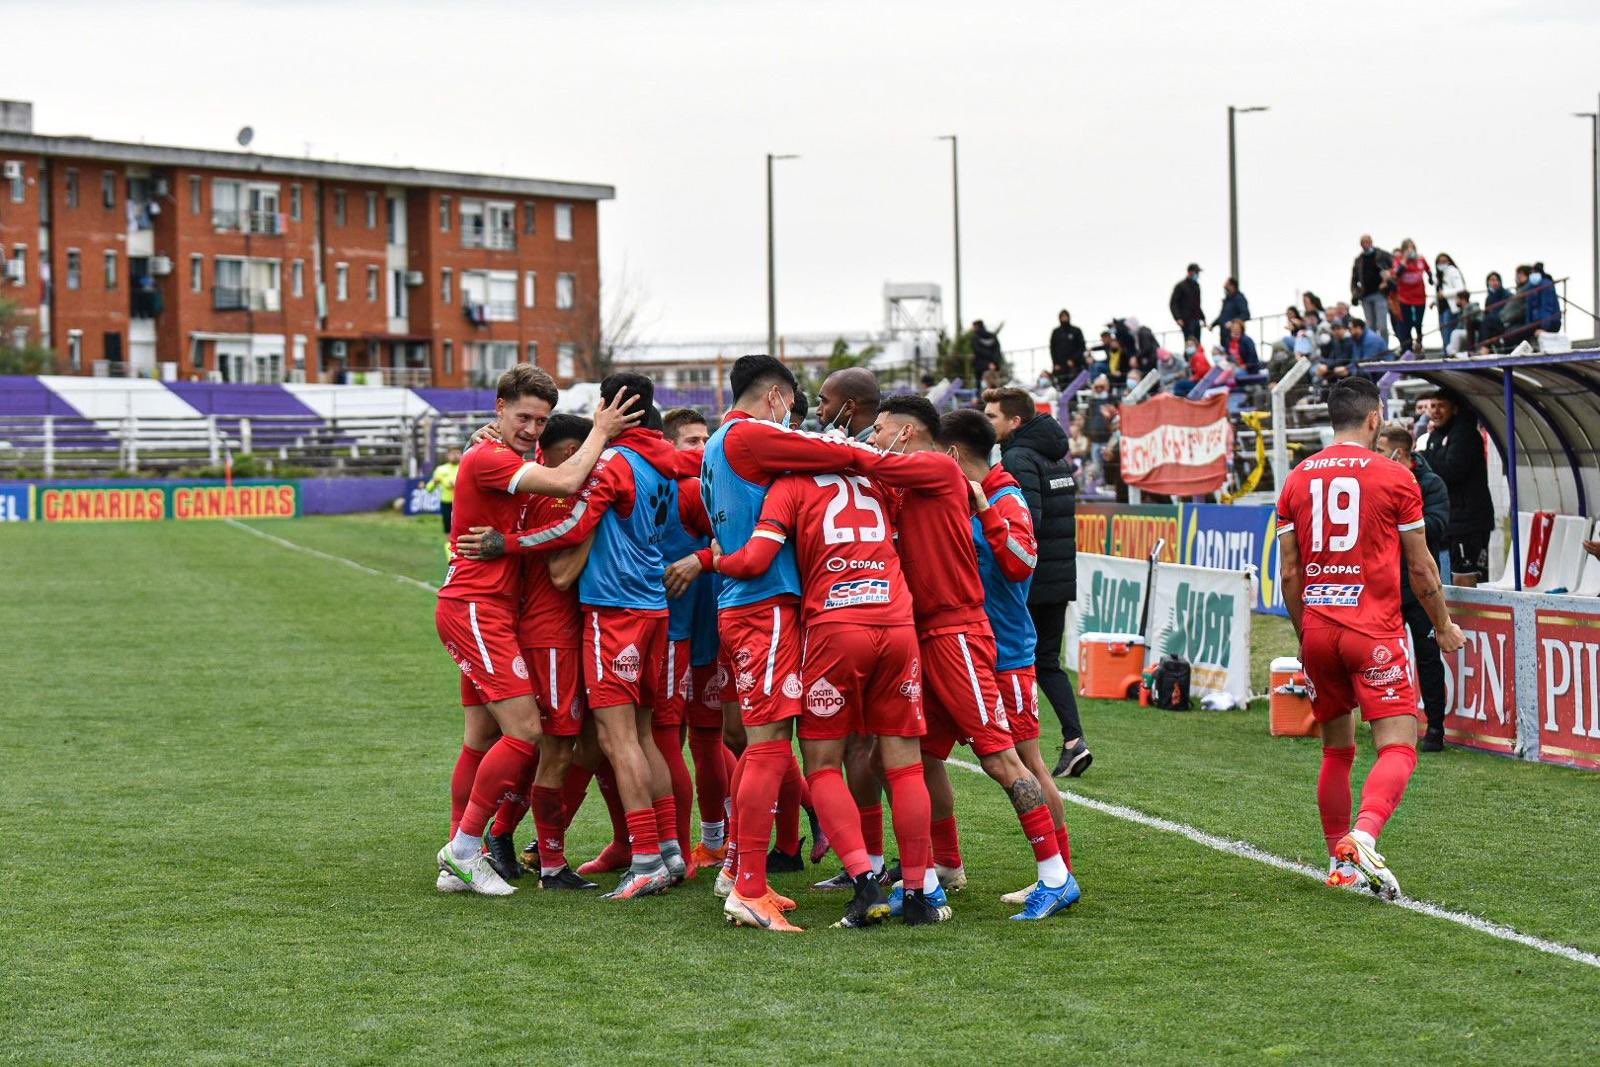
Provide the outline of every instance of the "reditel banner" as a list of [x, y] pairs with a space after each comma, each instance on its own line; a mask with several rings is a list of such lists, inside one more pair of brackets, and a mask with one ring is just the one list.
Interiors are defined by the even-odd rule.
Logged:
[[1124, 481], [1145, 491], [1175, 496], [1199, 495], [1217, 491], [1224, 483], [1232, 433], [1227, 417], [1227, 393], [1196, 401], [1162, 394], [1137, 404], [1121, 406], [1121, 470]]

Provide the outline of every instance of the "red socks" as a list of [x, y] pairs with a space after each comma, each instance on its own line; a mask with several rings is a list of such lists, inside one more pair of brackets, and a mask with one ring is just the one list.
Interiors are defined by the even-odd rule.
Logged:
[[[930, 828], [933, 860], [937, 865], [951, 868], [962, 867], [956, 819], [951, 817], [933, 822]], [[899, 803], [891, 793], [891, 803], [895, 809], [895, 818], [897, 837], [899, 832]], [[906, 865], [902, 855], [902, 869]]]
[[[895, 835], [899, 848], [904, 885], [912, 890], [922, 888], [932, 849], [930, 835], [931, 804], [921, 763], [886, 770], [885, 779], [891, 800]], [[955, 821], [951, 819], [951, 832], [953, 837]], [[959, 865], [959, 852], [956, 857]]]
[[495, 837], [512, 835], [529, 809], [534, 780], [537, 774], [539, 762], [539, 753], [536, 748], [527, 781], [522, 783], [515, 792], [508, 793], [502, 800], [489, 827]]
[[[725, 821], [724, 802], [729, 793], [730, 764], [725, 758], [726, 749], [723, 743], [721, 728], [702, 729], [697, 728], [690, 731], [689, 745], [694, 764], [694, 781], [701, 821], [714, 823]], [[683, 817], [687, 819], [687, 805]]]
[[629, 843], [634, 857], [659, 855], [660, 849], [657, 827], [658, 817], [655, 810], [649, 808], [626, 811], [626, 824]]
[[747, 899], [760, 899], [770, 891], [766, 875], [767, 848], [773, 825], [773, 813], [784, 777], [793, 772], [798, 779], [791, 743], [782, 739], [749, 744], [746, 748], [737, 775], [738, 783], [734, 806], [738, 817], [737, 835], [738, 851], [737, 892]]
[[1064, 825], [1054, 830], [1060, 854], [1064, 862], [1070, 871], [1072, 867], [1071, 861], [1070, 838], [1068, 828]]
[[535, 786], [532, 790], [532, 805], [538, 842], [538, 849], [541, 868], [554, 871], [566, 866], [568, 862], [564, 853], [564, 838], [566, 819], [561, 790], [549, 787]]
[[[725, 866], [736, 879], [737, 872], [738, 838], [737, 834], [739, 809], [737, 799], [741, 787], [746, 762], [742, 756], [735, 759], [730, 775], [729, 798], [733, 801], [729, 806], [726, 830], [727, 853], [725, 859]], [[762, 849], [764, 854], [766, 846], [763, 841]]]
[[454, 768], [451, 779], [451, 837], [455, 834], [469, 800], [474, 778], [486, 752], [463, 745]]
[[1041, 804], [1030, 811], [1019, 814], [1019, 820], [1033, 850], [1036, 861], [1042, 862], [1061, 854], [1053, 818], [1045, 805]]
[[1362, 803], [1356, 822], [1356, 828], [1365, 832], [1376, 840], [1401, 800], [1418, 760], [1416, 749], [1408, 744], [1390, 744], [1379, 749], [1376, 762], [1366, 778], [1362, 790]]
[[1351, 810], [1352, 804], [1351, 775], [1356, 752], [1355, 747], [1335, 748], [1324, 746], [1322, 750], [1323, 756], [1317, 787], [1317, 801], [1328, 852], [1332, 856], [1335, 845], [1351, 829]]
[[788, 769], [783, 777], [777, 801], [775, 848], [787, 854], [796, 854], [800, 847], [800, 811], [803, 799], [802, 793], [805, 783], [795, 762], [791, 757]]
[[829, 838], [847, 873], [853, 878], [871, 871], [871, 865], [861, 832], [861, 817], [839, 768], [828, 768], [816, 772], [807, 778], [819, 822]]
[[562, 784], [561, 793], [565, 825], [569, 827], [585, 799], [589, 783], [595, 775], [595, 770], [583, 766], [573, 761], [569, 766]]
[[690, 814], [694, 793], [693, 781], [683, 755], [683, 739], [680, 726], [652, 728], [654, 740], [668, 767], [672, 786], [675, 817], [673, 837], [682, 842], [690, 841]]
[[530, 769], [538, 751], [532, 743], [508, 736], [502, 736], [486, 753], [477, 769], [469, 799], [457, 829], [470, 836], [482, 836], [487, 822], [507, 792], [516, 790], [529, 780]]
[[[883, 857], [885, 851], [884, 844], [884, 818], [883, 807], [881, 803], [868, 808], [859, 808], [859, 822], [865, 849], [869, 856]], [[837, 841], [830, 829], [829, 837]], [[813, 784], [813, 796], [816, 788]]]
[[653, 801], [653, 811], [658, 842], [679, 841], [675, 797], [669, 796], [657, 798]]

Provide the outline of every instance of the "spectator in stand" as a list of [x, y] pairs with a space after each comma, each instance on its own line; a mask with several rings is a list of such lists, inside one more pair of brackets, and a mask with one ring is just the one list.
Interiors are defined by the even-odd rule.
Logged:
[[1350, 304], [1340, 300], [1328, 313], [1327, 322], [1330, 327], [1336, 324], [1342, 323], [1348, 326], [1351, 316]]
[[1401, 352], [1410, 351], [1421, 353], [1424, 318], [1427, 301], [1427, 285], [1433, 281], [1433, 273], [1426, 259], [1420, 255], [1414, 241], [1407, 237], [1402, 243], [1395, 267], [1396, 295], [1400, 306], [1401, 320], [1396, 326]]
[[1154, 332], [1147, 326], [1142, 324], [1138, 318], [1130, 316], [1124, 321], [1133, 338], [1132, 346], [1125, 344], [1124, 349], [1128, 355], [1129, 373], [1136, 368], [1142, 374], [1150, 372], [1154, 368], [1160, 346]]
[[1081, 412], [1072, 417], [1069, 433], [1069, 450], [1074, 463], [1074, 468], [1080, 483], [1086, 478], [1090, 449], [1090, 443], [1087, 436], [1085, 415]]
[[1244, 333], [1245, 323], [1243, 319], [1236, 318], [1227, 323], [1228, 335], [1224, 346], [1234, 365], [1253, 375], [1261, 370], [1255, 342]]
[[1535, 262], [1528, 277], [1528, 320], [1530, 333], [1560, 331], [1562, 317], [1559, 300], [1554, 281], [1546, 272], [1543, 262]]
[[1127, 366], [1127, 356], [1124, 344], [1119, 338], [1113, 337], [1107, 349], [1105, 356], [1105, 366], [1103, 371], [1096, 371], [1095, 378], [1106, 377], [1114, 381], [1122, 381], [1125, 375]]
[[1274, 361], [1280, 352], [1292, 358], [1295, 353], [1296, 341], [1300, 331], [1304, 326], [1304, 320], [1297, 308], [1292, 305], [1285, 308], [1285, 332], [1282, 338], [1272, 344]]
[[1054, 376], [1058, 385], [1063, 388], [1074, 380], [1087, 367], [1086, 343], [1082, 330], [1072, 324], [1070, 312], [1063, 308], [1058, 315], [1059, 324], [1051, 333], [1049, 344]]
[[1440, 251], [1434, 260], [1436, 305], [1438, 311], [1441, 343], [1447, 345], [1455, 325], [1457, 314], [1456, 294], [1468, 291], [1463, 274], [1456, 265], [1452, 256], [1446, 252]]
[[1354, 351], [1353, 362], [1358, 363], [1390, 359], [1391, 355], [1382, 339], [1368, 330], [1364, 321], [1359, 318], [1351, 318], [1350, 323], [1350, 336]]
[[1091, 388], [1091, 394], [1084, 408], [1085, 430], [1090, 446], [1090, 480], [1098, 482], [1103, 479], [1103, 452], [1112, 435], [1117, 419], [1116, 404], [1111, 400], [1109, 380], [1104, 376], [1095, 378]]
[[1176, 354], [1164, 348], [1158, 350], [1158, 355], [1155, 372], [1158, 376], [1160, 390], [1167, 393], [1174, 393], [1176, 385], [1184, 378], [1187, 372], [1187, 364]]
[[1360, 239], [1361, 250], [1353, 264], [1350, 285], [1352, 302], [1361, 306], [1364, 319], [1375, 333], [1386, 341], [1388, 337], [1388, 315], [1387, 294], [1391, 285], [1393, 258], [1375, 245], [1371, 236], [1364, 234]]
[[1455, 292], [1453, 314], [1449, 321], [1450, 329], [1445, 351], [1447, 355], [1454, 356], [1473, 349], [1482, 332], [1483, 312], [1479, 304], [1471, 300], [1469, 291], [1462, 289]]
[[974, 376], [978, 383], [986, 384], [991, 377], [998, 376], [1003, 362], [1003, 353], [998, 337], [987, 329], [983, 320], [974, 320], [970, 333]]
[[1455, 395], [1442, 392], [1434, 398], [1427, 448], [1423, 455], [1434, 472], [1447, 484], [1450, 502], [1449, 544], [1453, 584], [1470, 587], [1489, 579], [1488, 545], [1494, 525], [1494, 507], [1489, 487], [1485, 446], [1476, 414]]
[[1526, 265], [1519, 265], [1514, 271], [1514, 289], [1507, 298], [1500, 312], [1503, 339], [1502, 344], [1506, 346], [1514, 346], [1527, 333], [1528, 313], [1529, 304], [1527, 294], [1531, 287], [1529, 280], [1532, 268]]
[[1302, 294], [1302, 304], [1304, 317], [1308, 320], [1321, 324], [1326, 320], [1326, 313], [1322, 301], [1315, 293], [1308, 290]]
[[1503, 313], [1513, 294], [1504, 287], [1500, 273], [1492, 270], [1486, 277], [1486, 292], [1484, 298], [1482, 328], [1479, 343], [1497, 340], [1505, 331]]
[[1328, 344], [1321, 346], [1311, 372], [1320, 391], [1325, 389], [1339, 379], [1349, 377], [1355, 358], [1355, 346], [1348, 329], [1342, 325], [1334, 325]]
[[[1417, 599], [1402, 565], [1401, 570], [1401, 608], [1403, 618], [1412, 638], [1416, 671], [1426, 716], [1427, 727], [1419, 749], [1428, 752], [1442, 751], [1446, 705], [1444, 667], [1431, 620]], [[1451, 511], [1448, 488], [1422, 457], [1414, 457], [1412, 435], [1402, 423], [1389, 423], [1380, 432], [1376, 450], [1412, 470], [1422, 495], [1424, 529], [1429, 550], [1436, 556], [1445, 548]]]
[[1204, 321], [1200, 287], [1198, 279], [1201, 269], [1195, 262], [1187, 265], [1186, 276], [1174, 286], [1169, 302], [1169, 310], [1185, 337], [1199, 340]]
[[1248, 321], [1250, 317], [1248, 300], [1240, 290], [1236, 278], [1228, 277], [1223, 284], [1224, 298], [1218, 316], [1211, 324], [1212, 328], [1217, 328], [1221, 339], [1226, 341], [1230, 322], [1236, 320]]
[[1110, 329], [1101, 330], [1099, 343], [1089, 351], [1099, 354], [1089, 364], [1089, 372], [1092, 379], [1110, 373], [1110, 358], [1113, 347], [1117, 344], [1115, 337]]

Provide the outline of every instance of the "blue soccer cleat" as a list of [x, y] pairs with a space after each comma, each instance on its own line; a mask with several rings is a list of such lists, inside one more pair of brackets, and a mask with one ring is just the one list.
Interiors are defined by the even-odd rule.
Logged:
[[[890, 917], [901, 917], [904, 910], [905, 891], [903, 881], [897, 881], [894, 885], [888, 899], [890, 909], [889, 913]], [[929, 904], [936, 908], [948, 906], [948, 900], [945, 888], [941, 885], [932, 892], [925, 895]]]
[[1080, 899], [1081, 889], [1074, 876], [1069, 872], [1066, 882], [1062, 886], [1052, 887], [1039, 883], [1027, 897], [1023, 911], [1010, 917], [1017, 921], [1035, 921], [1044, 919], [1066, 909]]

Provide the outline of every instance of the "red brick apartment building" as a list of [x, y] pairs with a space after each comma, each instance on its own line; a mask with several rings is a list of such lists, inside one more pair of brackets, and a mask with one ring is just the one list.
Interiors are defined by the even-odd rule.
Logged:
[[20, 306], [26, 337], [57, 352], [57, 373], [259, 382], [365, 380], [405, 386], [485, 385], [516, 361], [536, 362], [565, 382], [584, 377], [599, 330], [598, 202], [615, 194], [610, 186], [127, 143], [32, 133], [31, 105], [0, 100], [0, 298]]

